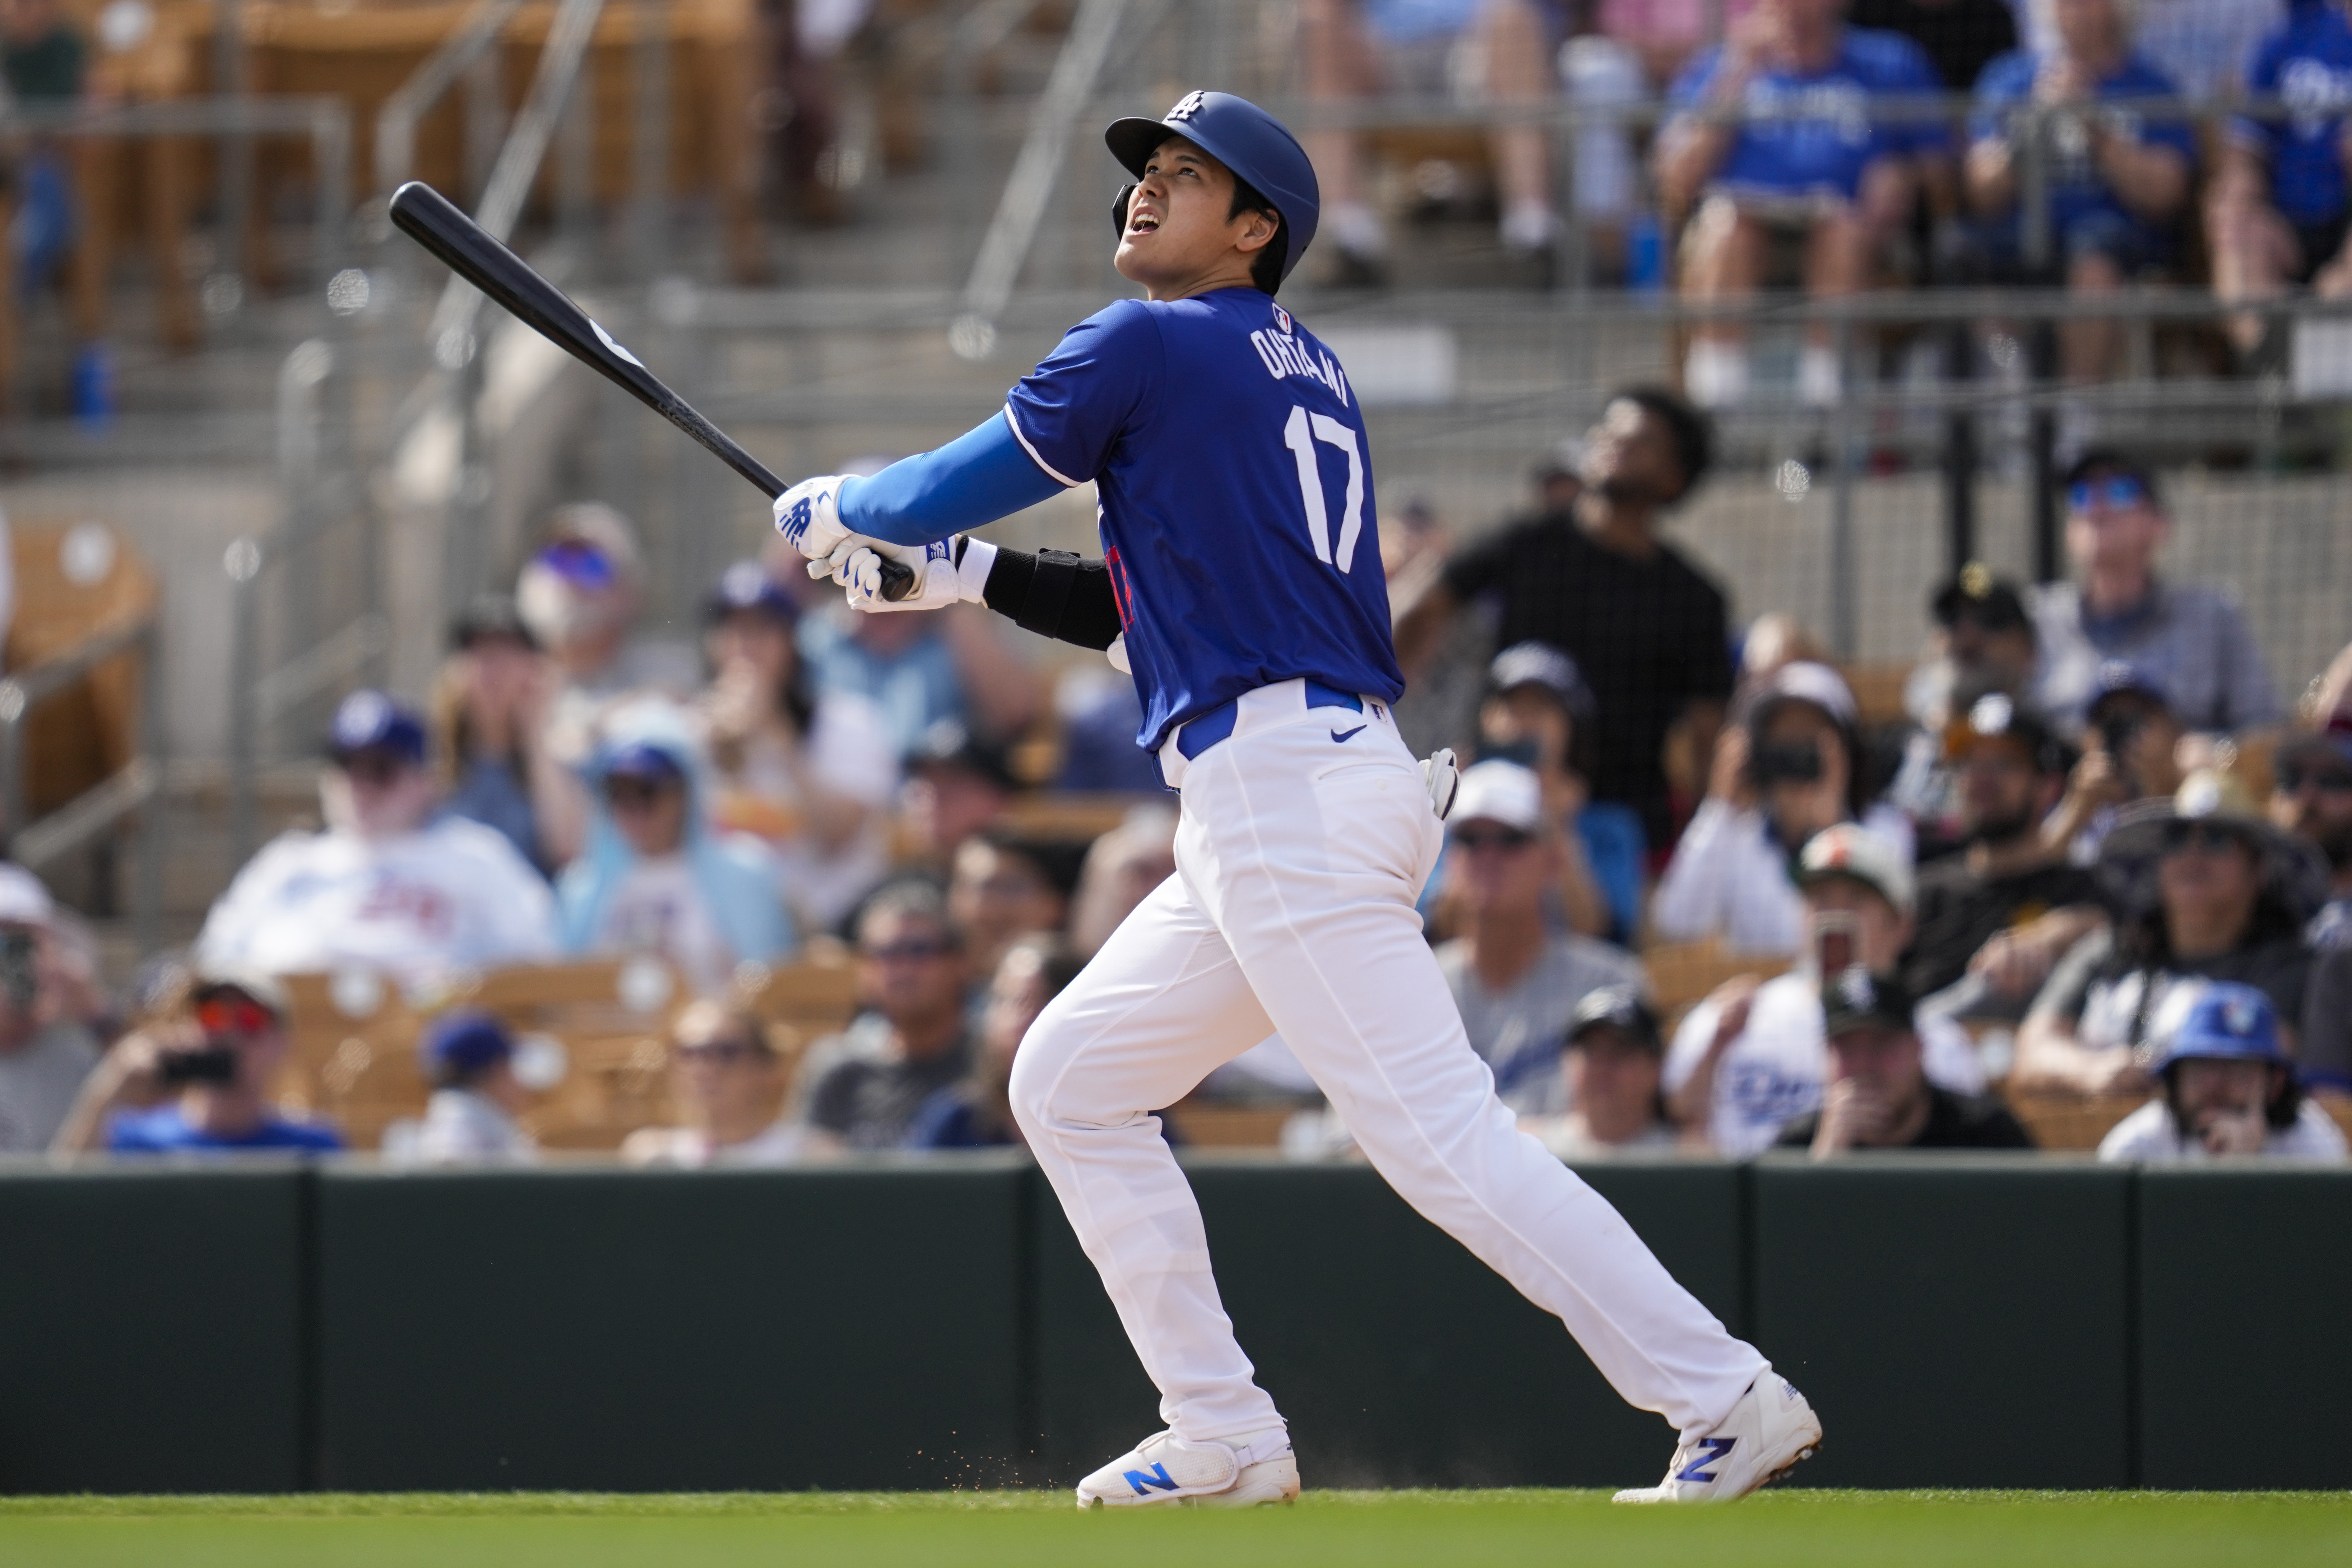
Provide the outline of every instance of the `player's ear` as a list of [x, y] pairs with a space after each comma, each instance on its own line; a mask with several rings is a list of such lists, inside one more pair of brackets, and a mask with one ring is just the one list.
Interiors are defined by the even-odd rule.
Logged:
[[1273, 211], [1263, 209], [1252, 209], [1244, 214], [1248, 222], [1238, 240], [1239, 247], [1245, 252], [1255, 252], [1272, 241], [1279, 229], [1279, 218]]

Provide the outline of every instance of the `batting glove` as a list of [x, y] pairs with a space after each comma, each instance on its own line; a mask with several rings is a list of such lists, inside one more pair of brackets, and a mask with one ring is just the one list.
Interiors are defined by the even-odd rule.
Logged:
[[[851, 607], [867, 613], [932, 609], [961, 601], [982, 604], [985, 585], [996, 554], [995, 545], [959, 535], [924, 546], [903, 546], [856, 536], [835, 557], [841, 563], [830, 575], [845, 587]], [[915, 582], [904, 597], [893, 603], [881, 597], [882, 560], [887, 557], [912, 572]], [[812, 563], [810, 572], [816, 575], [822, 563]]]
[[837, 475], [807, 479], [790, 488], [772, 504], [777, 529], [791, 545], [814, 561], [829, 557], [850, 536], [838, 516], [839, 493], [846, 477]]

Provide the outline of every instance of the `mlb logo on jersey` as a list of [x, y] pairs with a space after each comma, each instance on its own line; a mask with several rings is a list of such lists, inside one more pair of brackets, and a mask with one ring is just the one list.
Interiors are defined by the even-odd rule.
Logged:
[[1272, 312], [1279, 331], [1285, 334], [1291, 334], [1294, 331], [1293, 320], [1283, 307], [1276, 305], [1272, 306]]

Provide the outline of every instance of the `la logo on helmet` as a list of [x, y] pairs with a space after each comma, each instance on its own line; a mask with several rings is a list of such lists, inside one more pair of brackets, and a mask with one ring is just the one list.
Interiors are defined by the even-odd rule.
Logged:
[[1169, 120], [1188, 121], [1203, 107], [1203, 92], [1197, 89], [1190, 92], [1171, 110], [1165, 118]]

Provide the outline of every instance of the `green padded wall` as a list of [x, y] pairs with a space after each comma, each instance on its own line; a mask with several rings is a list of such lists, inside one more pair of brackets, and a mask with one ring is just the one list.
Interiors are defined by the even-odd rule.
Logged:
[[2236, 1165], [2147, 1169], [2139, 1180], [2139, 1405], [2144, 1485], [2193, 1489], [2352, 1488], [2352, 1447], [2333, 1435], [2335, 1422], [2352, 1402], [2352, 1356], [2346, 1353], [2347, 1327], [2352, 1327], [2352, 1171]]
[[1877, 1487], [2119, 1487], [2130, 1479], [2128, 1226], [2133, 1172], [2033, 1156], [1892, 1154], [1812, 1164], [1800, 1155], [1769, 1157], [1754, 1166], [1755, 1322], [1759, 1347], [1807, 1394], [1824, 1422], [1824, 1451], [1797, 1473], [1803, 1485]]
[[1000, 1482], [1021, 1457], [1025, 1169], [1006, 1158], [987, 1156], [839, 1171], [659, 1173], [558, 1170], [487, 1174], [327, 1173], [320, 1177], [320, 1483], [332, 1489], [906, 1489]]
[[0, 1290], [0, 1489], [11, 1492], [289, 1491], [307, 1484], [303, 1462], [304, 1174], [292, 1164], [195, 1169], [156, 1164], [67, 1174], [19, 1168], [0, 1180], [0, 1253], [8, 1280]]
[[[1586, 1361], [1558, 1320], [1534, 1307], [1443, 1232], [1418, 1216], [1367, 1166], [1298, 1166], [1197, 1158], [1187, 1168], [1202, 1205], [1223, 1300], [1261, 1380], [1288, 1416], [1308, 1486], [1645, 1485], [1664, 1470], [1674, 1436], [1658, 1417], [1625, 1407]], [[1047, 1471], [1055, 1481], [1072, 1481], [1158, 1427], [1155, 1399], [1097, 1278], [1041, 1180], [1038, 1225], [1038, 1405]], [[1739, 1167], [1720, 1163], [1618, 1164], [1582, 1172], [1717, 1315], [1738, 1322], [1743, 1287]]]

